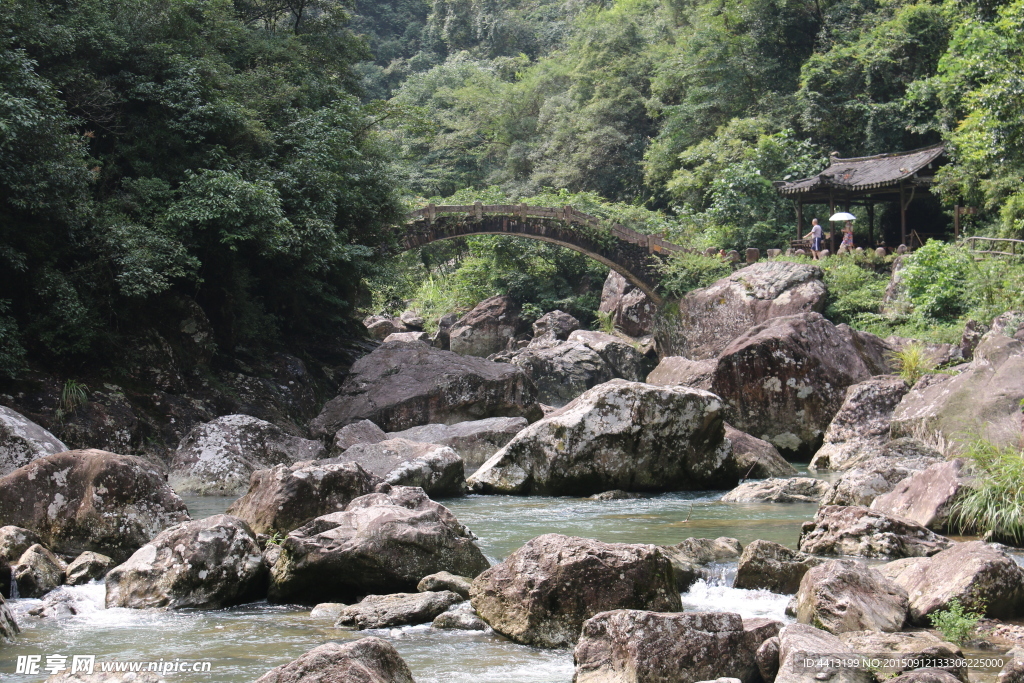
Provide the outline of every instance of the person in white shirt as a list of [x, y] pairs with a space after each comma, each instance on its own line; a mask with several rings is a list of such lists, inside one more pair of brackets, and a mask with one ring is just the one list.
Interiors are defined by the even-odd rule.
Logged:
[[812, 242], [811, 249], [813, 260], [820, 260], [820, 254], [822, 247], [823, 233], [823, 229], [817, 218], [812, 218], [812, 225], [811, 230], [808, 234], [804, 236], [804, 239], [811, 239]]

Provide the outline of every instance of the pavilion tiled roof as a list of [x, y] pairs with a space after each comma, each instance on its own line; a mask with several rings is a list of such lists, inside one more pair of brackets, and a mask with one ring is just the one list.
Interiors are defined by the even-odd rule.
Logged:
[[792, 181], [780, 181], [773, 184], [782, 195], [796, 195], [831, 188], [850, 191], [861, 191], [897, 185], [904, 179], [913, 177], [918, 172], [940, 157], [945, 151], [944, 145], [940, 144], [906, 152], [882, 154], [873, 156], [843, 159], [832, 158], [829, 167], [817, 175], [809, 178]]

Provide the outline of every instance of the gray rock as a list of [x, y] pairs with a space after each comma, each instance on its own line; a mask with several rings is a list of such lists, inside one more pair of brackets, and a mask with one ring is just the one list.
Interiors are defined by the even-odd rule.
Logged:
[[362, 321], [372, 339], [381, 340], [392, 334], [404, 332], [408, 331], [404, 324], [397, 320], [388, 316], [370, 316]]
[[698, 681], [712, 679], [718, 674], [726, 672], [743, 683], [754, 683], [760, 680], [755, 654], [762, 643], [779, 632], [781, 623], [765, 619], [742, 619], [738, 614], [692, 612], [677, 614], [621, 609], [598, 614], [585, 623], [574, 656], [576, 664], [575, 683], [642, 683], [648, 681]]
[[320, 516], [343, 510], [354, 499], [372, 492], [382, 479], [363, 469], [358, 463], [349, 462], [307, 461], [288, 466], [278, 465], [270, 469], [259, 470], [252, 475], [248, 492], [229, 507], [227, 512], [245, 521], [257, 533], [286, 533]]
[[797, 475], [797, 470], [783, 458], [776, 448], [770, 443], [752, 436], [734, 428], [726, 422], [725, 427], [725, 437], [732, 445], [732, 458], [735, 464], [735, 468], [740, 480], [753, 479], [766, 479], [776, 477], [791, 477]]
[[741, 269], [707, 287], [689, 292], [678, 304], [681, 316], [680, 327], [685, 333], [672, 342], [673, 355], [680, 355], [696, 360], [714, 359], [735, 339], [754, 327], [774, 318], [810, 312], [823, 312], [826, 301], [826, 289], [821, 280], [821, 270], [815, 266], [780, 261], [758, 263]]
[[826, 430], [823, 444], [812, 460], [809, 468], [817, 470], [844, 470], [852, 468], [858, 463], [880, 454], [880, 449], [890, 438], [890, 423], [894, 410], [910, 389], [903, 379], [893, 374], [874, 377], [848, 387], [841, 407]]
[[1024, 382], [1019, 381], [1024, 374], [1024, 342], [995, 332], [988, 332], [975, 350], [973, 361], [958, 375], [930, 375], [928, 381], [920, 380], [895, 409], [892, 421], [893, 436], [911, 435], [917, 430], [936, 431], [952, 442], [964, 443], [972, 438], [983, 437], [997, 445], [1019, 444], [1021, 429], [1020, 401], [1024, 400]]
[[716, 358], [696, 361], [680, 356], [668, 356], [661, 359], [658, 365], [647, 377], [646, 382], [657, 385], [672, 386], [679, 385], [711, 391], [717, 362]]
[[432, 622], [432, 626], [438, 629], [455, 630], [478, 631], [487, 631], [488, 625], [471, 610], [456, 610], [454, 611], [447, 611], [437, 616]]
[[91, 674], [82, 672], [74, 673], [65, 672], [53, 675], [46, 679], [46, 683], [169, 683], [166, 678], [155, 673], [142, 671], [138, 672], [109, 672], [95, 671]]
[[425, 320], [419, 313], [410, 310], [406, 310], [398, 317], [401, 323], [411, 330], [422, 330], [425, 324]]
[[440, 317], [438, 324], [438, 328], [432, 340], [432, 345], [436, 348], [443, 350], [450, 350], [450, 329], [458, 322], [459, 316], [453, 313], [449, 313]]
[[585, 621], [602, 611], [618, 609], [649, 609], [655, 611], [678, 611], [682, 609], [679, 593], [675, 589], [671, 563], [655, 546], [645, 545], [613, 544], [556, 534], [548, 534], [533, 539], [510, 555], [506, 560], [476, 577], [471, 588], [472, 604], [477, 613], [496, 631], [519, 643], [545, 647], [563, 647], [575, 644]]
[[762, 678], [765, 683], [773, 683], [778, 673], [779, 665], [779, 638], [776, 636], [765, 640], [755, 653], [755, 660]]
[[272, 423], [245, 415], [228, 415], [197, 425], [182, 439], [171, 461], [169, 483], [179, 493], [195, 495], [219, 495], [242, 494], [248, 489], [251, 475], [257, 470], [268, 469], [279, 464], [290, 465], [300, 461], [315, 460], [326, 456], [326, 450], [321, 442], [290, 435]]
[[774, 542], [758, 539], [747, 545], [739, 559], [733, 587], [745, 589], [763, 589], [782, 594], [796, 594], [803, 576], [812, 568], [820, 564], [821, 560], [793, 550]]
[[335, 433], [330, 451], [331, 456], [338, 455], [351, 446], [364, 443], [371, 444], [386, 440], [390, 436], [370, 420], [361, 420], [344, 426]]
[[485, 357], [503, 350], [509, 340], [526, 329], [520, 317], [520, 307], [508, 296], [494, 296], [482, 301], [453, 325], [449, 332], [449, 343], [451, 351], [461, 355]]
[[463, 597], [450, 591], [429, 592], [399, 593], [387, 595], [369, 595], [357, 604], [347, 606], [340, 611], [335, 626], [360, 629], [385, 628], [409, 624], [418, 624], [432, 621], [450, 607], [463, 601]]
[[355, 444], [331, 461], [339, 463], [348, 462], [357, 464], [375, 477], [393, 486], [414, 486], [422, 488], [429, 496], [453, 496], [462, 494], [465, 490], [465, 470], [462, 458], [451, 447], [422, 443], [399, 438], [391, 438], [374, 444]]
[[4, 406], [0, 406], [0, 476], [8, 474], [37, 458], [69, 450], [66, 445], [45, 429], [17, 412]]
[[822, 480], [805, 477], [793, 477], [791, 478], [775, 478], [756, 481], [745, 482], [723, 496], [722, 502], [761, 502], [784, 503], [804, 502], [817, 503], [831, 486]]
[[265, 594], [267, 571], [254, 533], [244, 521], [228, 515], [215, 515], [204, 519], [183, 523], [165, 530], [140, 549], [126, 562], [111, 570], [106, 577], [106, 607], [181, 609], [185, 608], [216, 609], [259, 599]]
[[463, 459], [467, 472], [474, 471], [504, 446], [517, 434], [528, 426], [527, 420], [521, 417], [495, 417], [482, 420], [462, 422], [450, 425], [440, 424], [430, 424], [388, 434], [384, 438], [401, 439], [452, 447]]
[[316, 603], [331, 600], [350, 602], [359, 595], [412, 591], [424, 576], [444, 571], [463, 576], [475, 576], [488, 567], [489, 563], [474, 543], [475, 536], [445, 507], [428, 499], [421, 489], [394, 486], [388, 493], [374, 493], [353, 500], [344, 511], [316, 518], [288, 535], [282, 545], [283, 550], [272, 572], [269, 598], [273, 602]]
[[856, 654], [836, 636], [808, 625], [799, 623], [787, 625], [779, 632], [779, 661], [778, 670], [774, 683], [819, 683], [824, 680], [833, 683], [873, 683], [874, 677], [866, 668], [846, 666], [840, 659], [845, 655]]
[[958, 364], [965, 360], [961, 346], [943, 343], [927, 342], [911, 338], [897, 336], [893, 335], [886, 338], [886, 343], [894, 352], [900, 352], [913, 345], [917, 345], [922, 347], [926, 359], [936, 367], [947, 366]]
[[42, 545], [36, 544], [26, 550], [12, 567], [13, 577], [17, 584], [20, 596], [28, 598], [39, 598], [62, 585], [65, 579], [66, 565], [62, 560]]
[[453, 592], [463, 597], [463, 599], [469, 599], [472, 578], [454, 575], [449, 572], [439, 572], [425, 577], [417, 584], [417, 590], [421, 592], [442, 591], [446, 591]]
[[662, 387], [614, 379], [585, 393], [560, 411], [541, 420], [519, 433], [513, 440], [489, 460], [467, 481], [473, 490], [480, 492], [585, 496], [613, 489], [644, 491], [696, 490], [732, 486], [737, 478], [729, 458], [730, 446], [724, 439], [720, 399], [710, 393], [683, 387]]
[[624, 333], [632, 337], [639, 337], [650, 333], [653, 328], [657, 307], [643, 291], [628, 281], [620, 274], [611, 269], [604, 283], [599, 311], [612, 314], [615, 326]]
[[431, 340], [429, 336], [426, 332], [418, 331], [413, 332], [398, 332], [390, 334], [382, 340], [384, 344], [392, 342], [410, 344], [430, 344]]
[[890, 491], [909, 476], [941, 461], [931, 457], [901, 458], [880, 456], [866, 461], [852, 469], [846, 470], [823, 497], [821, 501], [821, 505], [855, 505], [870, 506], [877, 497]]
[[453, 423], [499, 416], [535, 419], [541, 415], [533, 383], [520, 369], [504, 363], [495, 363], [479, 358], [468, 357], [426, 346], [388, 343], [383, 345], [354, 363], [337, 396], [326, 404], [322, 411], [309, 425], [315, 438], [330, 438], [343, 426], [367, 418], [386, 431], [398, 431], [429, 423]]
[[713, 391], [725, 400], [726, 418], [736, 428], [770, 442], [784, 454], [811, 455], [819, 448], [826, 429], [842, 405], [847, 388], [887, 369], [884, 343], [873, 335], [855, 331], [844, 325], [835, 326], [816, 312], [776, 318], [750, 329], [732, 341], [720, 354], [713, 381]]
[[878, 671], [879, 677], [903, 674], [912, 668], [931, 667], [944, 669], [963, 683], [968, 683], [968, 668], [963, 664], [964, 655], [960, 648], [952, 643], [944, 641], [927, 631], [900, 633], [883, 633], [875, 631], [852, 631], [839, 634], [839, 638], [855, 652], [873, 654], [896, 665], [883, 667]]
[[1011, 649], [1007, 654], [1008, 660], [1003, 667], [1000, 672], [997, 679], [997, 683], [1022, 683], [1024, 680], [1024, 649], [1018, 646]]
[[545, 405], [562, 407], [591, 388], [613, 379], [616, 375], [601, 355], [585, 344], [565, 342], [550, 346], [535, 345], [527, 347], [512, 356], [509, 362], [514, 366], [522, 369], [538, 387], [538, 400]]
[[953, 545], [952, 541], [914, 523], [889, 516], [862, 506], [826, 506], [820, 508], [813, 521], [804, 524], [799, 541], [799, 550], [810, 554], [823, 555], [843, 555], [887, 559], [933, 555]]
[[960, 679], [948, 671], [938, 668], [930, 667], [910, 671], [895, 678], [889, 679], [893, 683], [954, 683]]
[[108, 556], [86, 550], [68, 565], [65, 573], [67, 585], [79, 585], [103, 578], [115, 565], [114, 560]]
[[415, 683], [411, 672], [395, 648], [387, 641], [373, 636], [344, 644], [329, 642], [314, 648], [290, 663], [277, 667], [258, 679], [255, 683]]
[[906, 591], [877, 571], [860, 562], [845, 560], [831, 560], [812, 568], [802, 578], [796, 598], [797, 621], [837, 634], [849, 631], [874, 631], [897, 632], [902, 629], [908, 615], [908, 596]]
[[11, 525], [0, 527], [0, 560], [5, 560], [9, 563], [14, 562], [30, 547], [41, 542], [40, 537], [34, 531]]
[[917, 558], [883, 566], [880, 571], [906, 590], [910, 597], [909, 612], [911, 620], [917, 625], [928, 625], [928, 615], [949, 607], [952, 600], [956, 599], [969, 611], [982, 611], [989, 617], [1003, 619], [1024, 616], [1024, 572], [998, 545], [975, 541], [957, 544], [931, 557]]
[[937, 463], [897, 483], [891, 491], [876, 498], [871, 504], [871, 508], [892, 516], [909, 520], [934, 530], [946, 530], [953, 507], [966, 491], [971, 479], [965, 471], [965, 460], [957, 458], [951, 461]]
[[13, 641], [16, 635], [20, 634], [20, 629], [14, 616], [9, 606], [2, 595], [0, 595], [0, 643]]
[[696, 581], [710, 578], [711, 574], [705, 567], [710, 564], [732, 562], [736, 561], [744, 550], [737, 539], [725, 537], [712, 539], [691, 537], [675, 545], [657, 547], [671, 560], [677, 591], [686, 592]]
[[566, 340], [573, 331], [580, 329], [580, 322], [573, 316], [560, 310], [554, 310], [543, 315], [533, 323], [533, 333], [534, 337], [540, 337], [545, 335], [549, 335], [560, 340]]
[[186, 505], [169, 487], [160, 471], [143, 459], [91, 449], [65, 452], [40, 458], [0, 479], [0, 521], [34, 531], [45, 545], [55, 552], [72, 557], [89, 550], [105, 554], [120, 562], [165, 528], [188, 518]]
[[607, 491], [589, 496], [589, 500], [601, 501], [624, 500], [629, 500], [638, 499], [644, 497], [640, 494], [617, 489], [613, 490]]
[[635, 381], [642, 381], [656, 363], [656, 354], [649, 337], [642, 340], [631, 340], [597, 331], [577, 330], [569, 335], [568, 341], [572, 343], [581, 343], [599, 354], [611, 369], [615, 377]]
[[86, 606], [87, 599], [62, 587], [50, 592], [43, 597], [41, 604], [28, 610], [27, 614], [32, 617], [40, 619], [46, 619], [61, 620], [76, 616], [93, 607], [91, 605]]
[[348, 605], [341, 603], [320, 603], [313, 608], [310, 613], [310, 618], [321, 619], [329, 619], [333, 623]]

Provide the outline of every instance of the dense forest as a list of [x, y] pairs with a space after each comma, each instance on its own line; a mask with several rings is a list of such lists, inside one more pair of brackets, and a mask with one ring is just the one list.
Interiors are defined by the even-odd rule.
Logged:
[[[198, 305], [210, 322], [220, 351], [264, 349], [337, 337], [361, 314], [417, 301], [437, 309], [465, 306], [498, 291], [512, 293], [539, 312], [558, 306], [592, 320], [605, 270], [579, 256], [548, 245], [487, 237], [440, 244], [387, 261], [375, 256], [406, 209], [431, 198], [556, 200], [700, 247], [778, 246], [795, 229], [792, 203], [777, 196], [771, 181], [804, 177], [824, 167], [831, 151], [847, 158], [947, 142], [950, 161], [941, 171], [934, 201], [916, 218], [945, 225], [954, 203], [978, 207], [965, 228], [972, 233], [1024, 238], [1024, 1], [802, 0], [390, 0], [4, 0], [0, 5], [0, 263], [0, 372], [16, 376], [28, 363], [75, 368], [113, 365], [130, 352], [138, 329], [161, 326], [171, 312]], [[878, 291], [870, 269], [850, 280], [850, 291]], [[950, 308], [963, 316], [973, 304], [963, 300]]]

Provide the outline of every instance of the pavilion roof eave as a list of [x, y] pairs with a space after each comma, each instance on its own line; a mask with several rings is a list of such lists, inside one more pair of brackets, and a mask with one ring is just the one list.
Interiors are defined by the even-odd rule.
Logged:
[[841, 197], [845, 199], [867, 195], [891, 192], [898, 193], [900, 187], [909, 184], [920, 187], [931, 185], [932, 175], [918, 177], [918, 172], [928, 167], [945, 153], [945, 147], [940, 144], [907, 152], [846, 159], [833, 158], [829, 167], [816, 176], [793, 181], [778, 181], [773, 184], [781, 195], [810, 202], [820, 197]]

